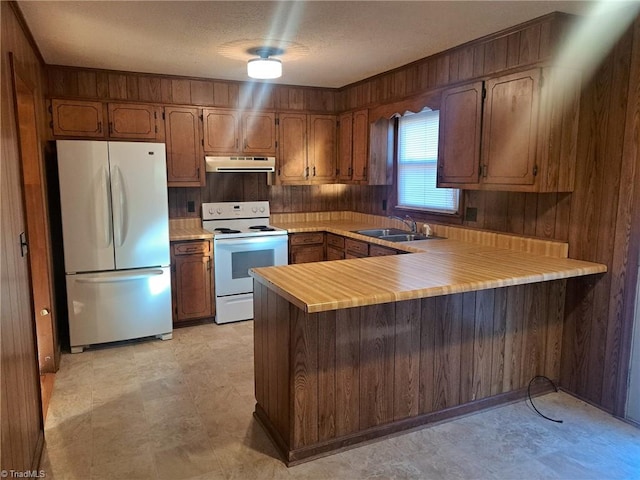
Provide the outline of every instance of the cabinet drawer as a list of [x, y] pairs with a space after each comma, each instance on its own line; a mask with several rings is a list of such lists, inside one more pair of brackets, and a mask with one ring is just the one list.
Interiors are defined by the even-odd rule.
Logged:
[[355, 240], [348, 238], [345, 241], [345, 249], [348, 253], [355, 254], [361, 256], [369, 256], [369, 245], [368, 243]]
[[204, 254], [208, 254], [211, 249], [209, 241], [191, 241], [187, 242], [182, 242], [173, 244], [173, 251], [174, 255], [184, 255], [197, 254], [199, 253]]
[[327, 246], [326, 253], [326, 259], [327, 261], [344, 259], [345, 257], [345, 253], [343, 249], [336, 248], [329, 246]]
[[391, 248], [385, 247], [379, 245], [371, 244], [369, 248], [369, 256], [373, 257], [375, 256], [379, 256], [394, 255], [398, 253], [400, 253], [396, 250]]
[[324, 245], [299, 245], [291, 248], [290, 253], [289, 263], [294, 264], [314, 262], [320, 262], [324, 260]]
[[291, 245], [299, 245], [320, 244], [324, 244], [324, 233], [320, 232], [312, 232], [310, 233], [303, 233], [293, 234], [289, 236], [289, 240]]
[[326, 236], [327, 246], [331, 246], [335, 247], [339, 249], [344, 249], [345, 243], [345, 237], [340, 236], [333, 234], [328, 233]]

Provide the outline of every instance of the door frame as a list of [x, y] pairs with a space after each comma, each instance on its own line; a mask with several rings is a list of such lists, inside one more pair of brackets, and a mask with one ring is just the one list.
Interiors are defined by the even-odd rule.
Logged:
[[40, 136], [38, 130], [38, 120], [36, 96], [36, 87], [29, 81], [24, 69], [10, 52], [9, 58], [12, 72], [12, 88], [14, 96], [15, 118], [22, 177], [23, 196], [29, 253], [28, 257], [29, 263], [32, 303], [40, 374], [56, 372], [59, 368], [60, 352], [57, 336], [53, 275], [48, 209], [46, 198], [46, 184]]

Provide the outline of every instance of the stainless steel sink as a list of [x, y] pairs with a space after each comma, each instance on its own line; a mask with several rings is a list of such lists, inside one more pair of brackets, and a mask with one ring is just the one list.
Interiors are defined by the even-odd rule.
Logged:
[[387, 236], [401, 234], [406, 234], [411, 233], [404, 230], [393, 228], [382, 228], [378, 229], [368, 229], [355, 231], [355, 233], [378, 238], [383, 236]]
[[422, 234], [414, 233], [404, 230], [393, 228], [383, 228], [379, 229], [368, 229], [355, 231], [355, 233], [380, 239], [392, 242], [403, 242], [421, 240], [439, 239], [443, 237], [430, 236], [426, 236]]
[[393, 242], [403, 242], [421, 240], [427, 240], [431, 238], [421, 234], [403, 233], [405, 234], [399, 234], [385, 235], [377, 237], [382, 240]]

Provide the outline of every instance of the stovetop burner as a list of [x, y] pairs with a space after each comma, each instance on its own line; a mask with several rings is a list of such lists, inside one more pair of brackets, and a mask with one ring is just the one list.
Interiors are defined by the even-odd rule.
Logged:
[[272, 227], [271, 227], [264, 225], [259, 225], [255, 226], [251, 226], [248, 228], [252, 230], [267, 231], [274, 231], [276, 230]]
[[223, 234], [240, 233], [242, 232], [239, 230], [223, 227], [218, 227], [220, 228], [215, 228], [214, 230]]

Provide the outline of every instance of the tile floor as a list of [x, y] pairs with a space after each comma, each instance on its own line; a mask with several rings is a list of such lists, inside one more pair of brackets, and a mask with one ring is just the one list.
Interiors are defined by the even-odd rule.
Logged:
[[277, 457], [274, 447], [252, 417], [253, 406], [252, 321], [220, 326], [210, 324], [176, 330], [172, 341], [148, 341], [64, 356], [57, 376], [45, 428], [46, 448], [42, 465], [49, 479], [171, 479], [271, 479], [290, 478], [351, 480], [368, 478], [385, 479], [640, 479], [640, 431], [568, 395], [551, 394], [535, 399], [536, 406], [549, 416], [564, 419], [564, 424], [551, 423], [537, 415], [524, 401], [400, 435], [288, 469]]

